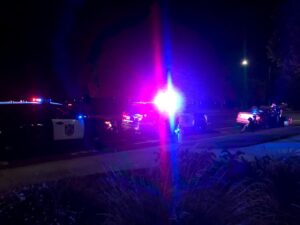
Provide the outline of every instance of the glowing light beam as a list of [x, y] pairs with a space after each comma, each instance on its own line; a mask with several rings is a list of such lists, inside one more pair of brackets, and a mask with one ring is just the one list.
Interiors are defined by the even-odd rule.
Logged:
[[183, 97], [179, 94], [179, 92], [175, 90], [172, 84], [172, 82], [168, 82], [168, 86], [166, 90], [160, 90], [155, 97], [153, 102], [155, 104], [159, 111], [167, 114], [170, 116], [172, 116], [182, 108], [183, 101]]

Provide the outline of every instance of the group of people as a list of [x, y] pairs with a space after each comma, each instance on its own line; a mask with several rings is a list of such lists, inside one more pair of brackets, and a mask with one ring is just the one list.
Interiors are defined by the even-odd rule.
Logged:
[[284, 126], [285, 117], [283, 115], [283, 109], [285, 105], [277, 105], [276, 103], [272, 103], [270, 107], [268, 109], [264, 110], [260, 110], [256, 107], [252, 107], [253, 116], [248, 119], [249, 122], [242, 128], [241, 132], [243, 132], [247, 130], [251, 131], [255, 131], [256, 130], [260, 127], [279, 127]]

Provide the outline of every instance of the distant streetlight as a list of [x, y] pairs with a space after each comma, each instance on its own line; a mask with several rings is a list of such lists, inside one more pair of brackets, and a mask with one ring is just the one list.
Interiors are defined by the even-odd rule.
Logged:
[[248, 66], [249, 63], [247, 59], [243, 59], [241, 63], [242, 66]]

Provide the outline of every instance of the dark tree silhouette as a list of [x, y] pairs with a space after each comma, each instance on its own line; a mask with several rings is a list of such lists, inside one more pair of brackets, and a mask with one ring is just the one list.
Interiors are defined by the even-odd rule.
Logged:
[[271, 95], [278, 100], [287, 100], [293, 107], [300, 107], [300, 104], [295, 97], [300, 95], [300, 41], [299, 37], [300, 33], [300, 14], [299, 16], [300, 3], [294, 0], [290, 0], [281, 6], [274, 14], [274, 19], [275, 25], [273, 33], [268, 42], [266, 49], [268, 58], [270, 63], [268, 80], [272, 87]]

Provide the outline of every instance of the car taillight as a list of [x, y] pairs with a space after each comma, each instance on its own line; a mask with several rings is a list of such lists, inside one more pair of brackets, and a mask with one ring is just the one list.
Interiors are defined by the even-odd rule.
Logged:
[[129, 114], [123, 113], [122, 118], [123, 121], [131, 121], [131, 116], [127, 115]]

